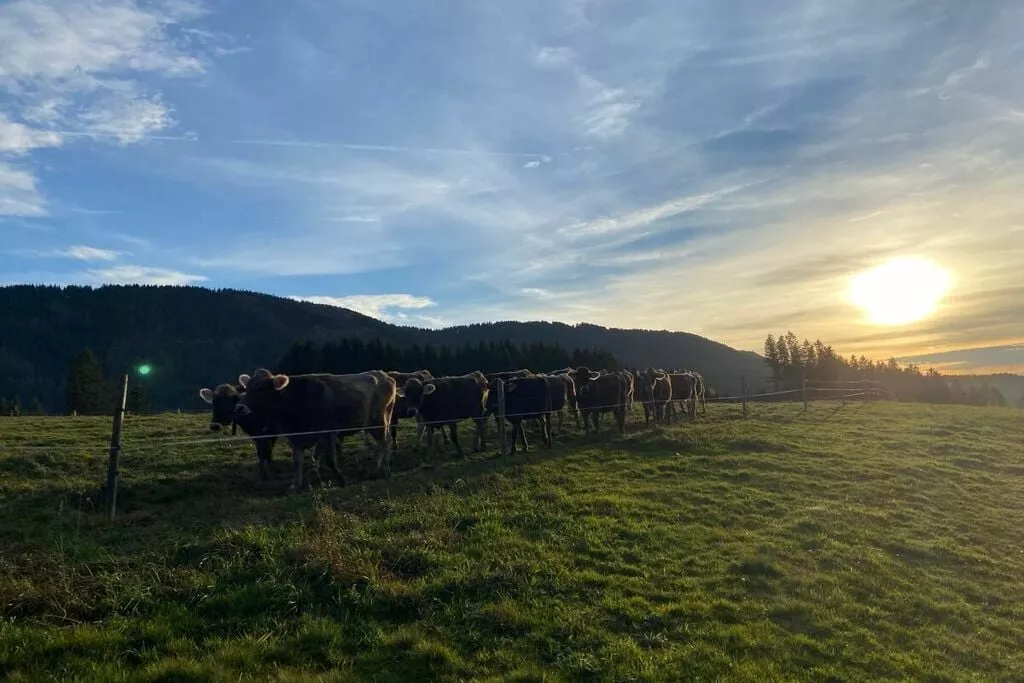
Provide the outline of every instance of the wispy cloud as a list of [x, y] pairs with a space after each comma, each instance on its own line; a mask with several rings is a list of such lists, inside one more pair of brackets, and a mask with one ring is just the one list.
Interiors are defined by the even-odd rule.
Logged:
[[37, 189], [34, 175], [4, 162], [0, 158], [0, 216], [38, 217], [46, 214], [45, 202]]
[[59, 133], [33, 129], [23, 124], [10, 121], [0, 112], [0, 154], [5, 153], [16, 155], [23, 154], [35, 148], [60, 146], [64, 140]]
[[203, 275], [191, 274], [170, 269], [139, 266], [133, 265], [119, 265], [103, 269], [93, 269], [85, 271], [85, 280], [101, 284], [131, 284], [154, 285], [186, 285], [206, 282], [209, 278]]
[[349, 309], [377, 319], [401, 325], [425, 327], [442, 327], [445, 323], [441, 318], [420, 313], [422, 310], [436, 307], [438, 303], [429, 298], [402, 293], [393, 294], [355, 295], [338, 297], [332, 296], [293, 296], [289, 298], [300, 301]]
[[447, 155], [488, 156], [519, 158], [534, 158], [545, 161], [552, 160], [547, 154], [536, 152], [516, 152], [486, 149], [467, 149], [432, 147], [420, 147], [397, 145], [344, 142], [331, 142], [299, 140], [250, 139], [244, 140], [231, 140], [233, 145], [259, 146], [307, 149], [344, 149], [356, 151], [387, 152], [403, 154], [430, 155], [440, 154]]
[[114, 261], [120, 256], [122, 252], [82, 245], [73, 245], [66, 250], [60, 253], [74, 259], [86, 261]]
[[623, 215], [612, 217], [605, 216], [590, 220], [575, 223], [562, 229], [564, 233], [577, 237], [609, 234], [633, 230], [679, 214], [693, 211], [739, 190], [744, 186], [730, 186], [722, 189], [690, 196], [679, 197], [656, 205], [635, 210]]

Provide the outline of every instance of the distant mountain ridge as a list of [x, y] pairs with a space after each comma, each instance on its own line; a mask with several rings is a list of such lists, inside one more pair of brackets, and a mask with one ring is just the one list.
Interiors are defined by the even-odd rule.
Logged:
[[19, 396], [24, 404], [38, 397], [49, 411], [62, 407], [64, 383], [72, 356], [82, 348], [91, 348], [99, 359], [106, 377], [113, 378], [146, 362], [154, 369], [144, 380], [151, 404], [155, 409], [196, 408], [197, 388], [225, 381], [261, 365], [275, 365], [292, 342], [308, 339], [318, 341], [343, 337], [378, 338], [399, 346], [432, 344], [437, 347], [492, 341], [557, 343], [566, 348], [599, 348], [612, 352], [622, 364], [693, 368], [702, 372], [710, 385], [728, 393], [738, 391], [740, 374], [747, 374], [753, 386], [767, 375], [761, 357], [692, 334], [666, 331], [631, 330], [544, 322], [499, 322], [429, 330], [392, 325], [350, 310], [247, 291], [167, 286], [104, 286], [99, 288], [18, 285], [0, 287], [0, 397]]

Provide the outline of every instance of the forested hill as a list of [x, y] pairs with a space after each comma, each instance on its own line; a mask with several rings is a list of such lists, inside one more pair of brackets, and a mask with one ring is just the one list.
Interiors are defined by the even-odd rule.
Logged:
[[62, 408], [64, 385], [72, 357], [83, 348], [92, 348], [108, 378], [147, 362], [153, 373], [144, 380], [151, 405], [160, 409], [197, 409], [197, 388], [230, 379], [259, 365], [274, 366], [293, 342], [307, 340], [319, 342], [342, 337], [376, 339], [402, 346], [414, 344], [453, 347], [483, 341], [544, 342], [568, 348], [595, 348], [610, 351], [622, 364], [693, 368], [702, 371], [710, 384], [724, 392], [736, 391], [740, 373], [762, 379], [766, 369], [756, 354], [738, 351], [692, 334], [611, 329], [598, 326], [507, 322], [457, 327], [437, 331], [394, 326], [348, 310], [249, 292], [192, 287], [108, 286], [97, 288], [17, 285], [0, 288], [0, 397], [19, 397], [24, 405], [38, 397], [49, 411]]

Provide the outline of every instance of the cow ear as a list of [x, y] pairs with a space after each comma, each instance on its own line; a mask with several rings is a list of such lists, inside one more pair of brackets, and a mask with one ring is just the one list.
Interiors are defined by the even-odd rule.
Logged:
[[507, 392], [511, 392], [515, 390], [517, 386], [518, 385], [514, 382], [507, 382], [505, 386], [505, 388]]
[[432, 383], [428, 383], [423, 385], [423, 395], [430, 395], [436, 391], [436, 385]]
[[273, 376], [273, 382], [275, 390], [279, 391], [285, 388], [289, 384], [290, 378], [286, 375], [281, 374]]
[[396, 388], [396, 397], [401, 398], [405, 398], [406, 396], [404, 389], [404, 388], [400, 387]]
[[243, 388], [247, 388], [248, 383], [251, 379], [250, 375], [246, 374], [241, 374], [238, 378], [238, 382]]
[[202, 388], [199, 393], [200, 398], [204, 401], [209, 404], [213, 404], [214, 392], [208, 388]]

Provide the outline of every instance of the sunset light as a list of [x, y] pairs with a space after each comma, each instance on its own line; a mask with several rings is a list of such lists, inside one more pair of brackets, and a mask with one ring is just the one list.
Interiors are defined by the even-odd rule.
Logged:
[[951, 288], [951, 277], [947, 271], [931, 260], [915, 257], [898, 257], [858, 274], [849, 281], [848, 294], [849, 300], [864, 312], [868, 321], [874, 324], [892, 326], [909, 324], [923, 319], [934, 313], [941, 301]]

